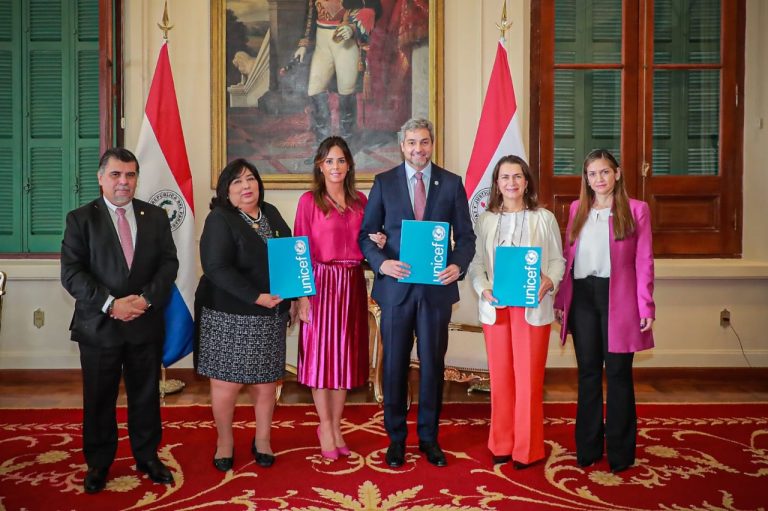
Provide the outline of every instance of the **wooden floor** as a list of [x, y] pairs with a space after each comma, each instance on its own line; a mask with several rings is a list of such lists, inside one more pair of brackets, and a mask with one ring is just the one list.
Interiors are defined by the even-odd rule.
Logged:
[[[635, 369], [635, 382], [637, 402], [768, 402], [768, 368], [738, 369], [700, 368], [670, 368], [656, 369]], [[82, 404], [80, 370], [0, 370], [0, 408], [19, 408], [80, 407]], [[169, 369], [167, 377], [180, 379], [186, 383], [185, 390], [165, 397], [166, 405], [205, 404], [210, 403], [208, 379], [199, 377], [190, 369]], [[575, 401], [577, 389], [575, 369], [551, 369], [547, 371], [545, 385], [545, 401]], [[446, 382], [444, 401], [470, 401], [483, 402], [489, 400], [489, 394], [481, 392], [467, 393], [467, 384]], [[291, 375], [285, 383], [281, 398], [282, 403], [311, 403], [311, 394], [307, 388], [297, 383]], [[372, 389], [365, 387], [350, 393], [349, 402], [374, 402]], [[414, 371], [411, 376], [412, 388], [416, 388], [418, 374]], [[243, 391], [240, 396], [240, 402], [247, 403], [249, 398]], [[126, 399], [121, 391], [119, 403], [124, 404]]]

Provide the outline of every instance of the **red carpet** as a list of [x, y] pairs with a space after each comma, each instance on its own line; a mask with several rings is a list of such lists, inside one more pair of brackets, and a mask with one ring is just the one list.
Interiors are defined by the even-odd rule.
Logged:
[[[254, 427], [251, 407], [237, 408], [235, 470], [223, 475], [210, 465], [216, 435], [208, 406], [164, 407], [164, 439], [160, 456], [175, 474], [174, 486], [156, 485], [134, 469], [126, 436], [122, 437], [107, 489], [96, 496], [82, 493], [81, 410], [0, 410], [0, 510], [189, 510], [196, 509], [247, 510], [282, 509], [300, 511], [347, 510], [565, 510], [640, 510], [763, 510], [768, 503], [768, 403], [755, 404], [639, 405], [638, 465], [621, 474], [610, 474], [606, 460], [584, 470], [575, 465], [573, 437], [574, 404], [546, 404], [547, 460], [525, 470], [516, 472], [509, 464], [492, 467], [486, 445], [489, 411], [488, 404], [447, 404], [443, 410], [440, 440], [450, 462], [447, 468], [431, 467], [416, 449], [415, 424], [409, 437], [406, 466], [395, 471], [382, 462], [387, 443], [380, 408], [374, 405], [349, 405], [346, 414], [346, 440], [354, 452], [352, 458], [331, 462], [320, 457], [315, 434], [317, 418], [311, 405], [278, 406], [272, 434], [277, 461], [271, 469], [256, 467], [248, 451]], [[125, 423], [121, 424], [121, 435], [126, 435]]]

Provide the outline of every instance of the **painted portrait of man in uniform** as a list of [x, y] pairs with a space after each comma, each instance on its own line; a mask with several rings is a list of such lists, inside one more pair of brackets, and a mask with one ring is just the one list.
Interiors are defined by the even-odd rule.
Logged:
[[279, 183], [285, 187], [303, 187], [309, 180], [312, 168], [311, 160], [320, 141], [333, 134], [346, 138], [353, 153], [359, 181], [370, 181], [377, 172], [390, 168], [402, 162], [396, 132], [409, 117], [429, 115], [430, 46], [430, 10], [437, 0], [220, 0], [223, 37], [224, 100], [222, 104], [225, 118], [222, 162], [242, 157], [253, 162], [267, 182]]

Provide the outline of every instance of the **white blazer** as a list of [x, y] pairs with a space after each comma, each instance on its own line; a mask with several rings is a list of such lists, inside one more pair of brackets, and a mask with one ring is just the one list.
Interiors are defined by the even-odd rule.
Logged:
[[[537, 326], [547, 325], [554, 322], [553, 301], [565, 269], [565, 260], [563, 256], [560, 231], [554, 215], [542, 207], [527, 213], [530, 245], [541, 247], [542, 251], [541, 262], [541, 272], [551, 279], [555, 289], [547, 293], [536, 308], [525, 308], [525, 319], [530, 325]], [[475, 225], [476, 241], [476, 251], [468, 270], [470, 281], [479, 298], [478, 306], [480, 323], [494, 324], [496, 320], [496, 308], [485, 299], [482, 294], [485, 289], [492, 289], [494, 272], [495, 244], [495, 235], [501, 218], [500, 214], [486, 211], [480, 215]]]

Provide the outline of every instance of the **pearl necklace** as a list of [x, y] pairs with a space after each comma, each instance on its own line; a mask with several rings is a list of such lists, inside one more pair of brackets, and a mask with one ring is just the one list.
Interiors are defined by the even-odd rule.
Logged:
[[262, 219], [262, 211], [260, 208], [256, 218], [252, 217], [243, 211], [238, 209], [239, 214], [244, 221], [250, 225], [252, 229], [257, 230], [259, 229], [259, 223]]

